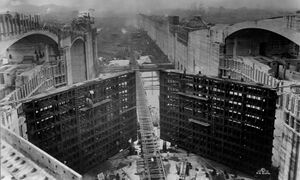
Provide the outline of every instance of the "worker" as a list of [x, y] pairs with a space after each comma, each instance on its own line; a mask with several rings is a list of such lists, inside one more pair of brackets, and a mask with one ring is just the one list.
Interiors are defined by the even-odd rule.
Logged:
[[116, 180], [120, 180], [120, 176], [118, 172], [116, 175]]
[[86, 100], [86, 106], [91, 107], [93, 106], [93, 101], [91, 99], [87, 97]]
[[94, 91], [92, 90], [89, 91], [91, 97], [94, 98]]
[[99, 173], [97, 176], [98, 180], [104, 180], [105, 178], [104, 174], [103, 173], [103, 172]]
[[92, 100], [94, 96], [94, 91], [92, 90], [90, 90], [88, 95], [87, 95], [85, 100], [86, 102], [85, 101], [86, 105], [86, 106], [91, 107], [93, 107], [93, 100]]

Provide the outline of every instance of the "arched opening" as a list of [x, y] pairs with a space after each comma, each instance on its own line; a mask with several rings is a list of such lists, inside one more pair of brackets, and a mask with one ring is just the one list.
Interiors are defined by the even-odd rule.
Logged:
[[286, 38], [280, 35], [273, 32], [261, 29], [243, 29], [233, 33], [227, 37], [225, 41], [226, 45], [226, 55], [249, 56], [247, 55], [254, 56], [260, 55], [267, 56], [282, 56], [290, 58], [297, 58], [299, 55], [299, 50], [297, 50], [298, 45]]
[[71, 61], [72, 73], [73, 83], [81, 82], [87, 80], [87, 75], [86, 70], [87, 72], [86, 65], [85, 48], [85, 44], [83, 40], [82, 39], [78, 39], [72, 44], [71, 49]]
[[27, 64], [32, 63], [41, 64], [46, 61], [50, 61], [55, 59], [59, 54], [58, 45], [56, 41], [51, 38], [45, 35], [39, 34], [33, 34], [24, 37], [21, 39], [17, 41], [7, 48], [5, 53], [4, 56], [8, 61], [10, 63], [25, 63]]
[[[243, 29], [235, 32], [229, 35], [225, 40], [225, 56], [228, 61], [227, 64], [228, 66], [231, 62], [230, 68], [242, 68], [244, 73], [248, 73], [247, 76], [254, 81], [264, 83], [268, 81], [268, 77], [269, 75], [278, 79], [287, 79], [291, 80], [300, 79], [300, 65], [299, 46], [294, 42], [290, 40], [285, 37], [273, 32], [267, 30], [261, 29], [250, 28], [248, 29]], [[239, 79], [243, 78], [240, 73], [230, 72], [229, 75], [233, 78]], [[256, 72], [252, 72], [250, 71], [258, 71]], [[255, 70], [254, 65], [256, 68]]]

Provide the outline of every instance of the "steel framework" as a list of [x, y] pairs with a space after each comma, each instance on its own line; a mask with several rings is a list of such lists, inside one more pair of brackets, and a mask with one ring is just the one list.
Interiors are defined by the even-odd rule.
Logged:
[[24, 111], [26, 118], [28, 140], [48, 153], [75, 170], [82, 173], [117, 153], [122, 149], [126, 148], [130, 145], [128, 141], [131, 139], [133, 141], [137, 139], [136, 128], [137, 130], [135, 72], [126, 72], [116, 76], [102, 80], [100, 79], [94, 80], [68, 87], [64, 87], [49, 93], [39, 95], [27, 102], [23, 106]]
[[180, 72], [164, 71], [160, 71], [160, 114], [161, 138], [187, 150], [208, 158], [228, 165], [233, 168], [252, 174], [262, 167], [271, 168], [272, 147], [276, 104], [277, 95], [275, 90], [270, 88], [258, 85], [197, 75], [188, 75]]

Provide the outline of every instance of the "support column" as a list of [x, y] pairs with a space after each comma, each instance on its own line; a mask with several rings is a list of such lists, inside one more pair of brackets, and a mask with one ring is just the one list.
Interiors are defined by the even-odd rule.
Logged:
[[173, 53], [175, 53], [173, 55], [175, 67], [177, 66], [177, 53], [176, 55], [177, 49], [177, 33], [175, 33], [175, 36], [173, 38], [174, 45], [174, 49]]
[[89, 32], [86, 36], [85, 47], [85, 51], [86, 55], [85, 53], [86, 61], [86, 68], [87, 80], [92, 79], [93, 79], [95, 75], [94, 70], [94, 65], [93, 60], [94, 62], [93, 49], [93, 43], [92, 32]]
[[11, 20], [10, 16], [7, 16], [7, 20], [8, 30], [8, 36], [12, 35], [12, 27]]
[[32, 19], [31, 15], [29, 15], [28, 20], [29, 32], [32, 28]]
[[72, 71], [71, 56], [71, 47], [67, 46], [69, 47], [64, 47], [65, 62], [67, 71], [67, 83], [68, 85], [72, 85], [73, 84]]
[[0, 15], [0, 40], [3, 40], [5, 36], [4, 21], [3, 17], [4, 19], [4, 15]]
[[98, 76], [98, 72], [96, 68], [97, 68], [98, 62], [97, 64], [98, 58], [98, 34], [96, 30], [94, 33], [94, 37], [92, 37], [93, 45], [93, 69], [94, 73], [92, 78], [96, 78]]
[[233, 51], [233, 57], [236, 57], [237, 41], [237, 38], [234, 38]]
[[25, 25], [24, 23], [25, 31], [26, 32], [27, 32], [29, 27], [28, 22], [28, 17], [26, 15], [25, 20]]
[[15, 27], [14, 18], [10, 18], [11, 30], [11, 35], [14, 36], [15, 34]]
[[49, 62], [49, 48], [48, 44], [45, 44], [45, 61], [48, 62]]
[[13, 19], [14, 35], [17, 35], [18, 34], [17, 21], [17, 20], [16, 15]]
[[22, 14], [20, 14], [20, 33], [23, 33], [24, 31], [24, 15]]
[[20, 30], [21, 32], [20, 27], [20, 16], [18, 13], [16, 16], [16, 25], [17, 29], [15, 30], [17, 30], [17, 34], [20, 34]]
[[6, 19], [6, 15], [3, 15], [2, 18], [3, 22], [3, 26], [4, 32], [3, 30], [4, 34], [4, 37], [8, 36], [8, 29]]

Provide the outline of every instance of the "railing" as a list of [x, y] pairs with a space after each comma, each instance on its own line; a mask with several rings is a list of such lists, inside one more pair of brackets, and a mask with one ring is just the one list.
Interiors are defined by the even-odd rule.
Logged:
[[256, 64], [254, 63], [250, 65], [245, 63], [238, 58], [229, 57], [225, 57], [227, 58], [220, 59], [220, 64], [219, 68], [228, 72], [232, 72], [238, 74], [246, 80], [248, 80], [252, 82], [260, 83], [271, 86], [272, 87], [276, 87], [277, 85], [280, 81], [274, 77], [273, 77], [260, 69], [259, 67], [258, 69]]
[[61, 38], [65, 38], [69, 36], [84, 36], [85, 33], [83, 31], [65, 30], [61, 30], [59, 27], [48, 25], [44, 26], [38, 26], [33, 28], [22, 30], [16, 31], [18, 32], [5, 33], [0, 31], [0, 40], [7, 40], [17, 36], [20, 35], [24, 34], [31, 31], [40, 31], [49, 32], [55, 34], [56, 36], [60, 36]]
[[[22, 111], [22, 102], [29, 97], [40, 93], [48, 89], [52, 88], [66, 84], [66, 73], [65, 75], [66, 70], [63, 61], [59, 61], [55, 63], [47, 63], [42, 66], [40, 70], [32, 76], [18, 88], [5, 97], [0, 103], [0, 120], [3, 127], [6, 127], [24, 138], [28, 137], [27, 136], [23, 129], [21, 125], [22, 123], [19, 116]], [[4, 108], [1, 107], [4, 106]]]
[[286, 25], [288, 29], [292, 29], [298, 31], [300, 31], [300, 14], [295, 14], [297, 15], [290, 15], [285, 17], [286, 23]]
[[30, 96], [37, 91], [42, 89], [43, 90], [59, 85], [65, 84], [66, 82], [66, 68], [63, 60], [59, 60], [54, 64], [49, 62], [42, 65], [41, 69], [37, 72], [27, 81], [21, 83], [23, 84], [8, 95], [2, 100], [2, 102], [11, 101], [17, 101], [25, 98], [29, 96]]
[[2, 41], [3, 37], [12, 36], [18, 34], [19, 34], [22, 32], [28, 31], [35, 28], [40, 26], [39, 19], [40, 19], [38, 15], [32, 15], [34, 16], [15, 13], [9, 13], [8, 11], [8, 13], [0, 15], [0, 26], [1, 24], [0, 31], [0, 37]]

